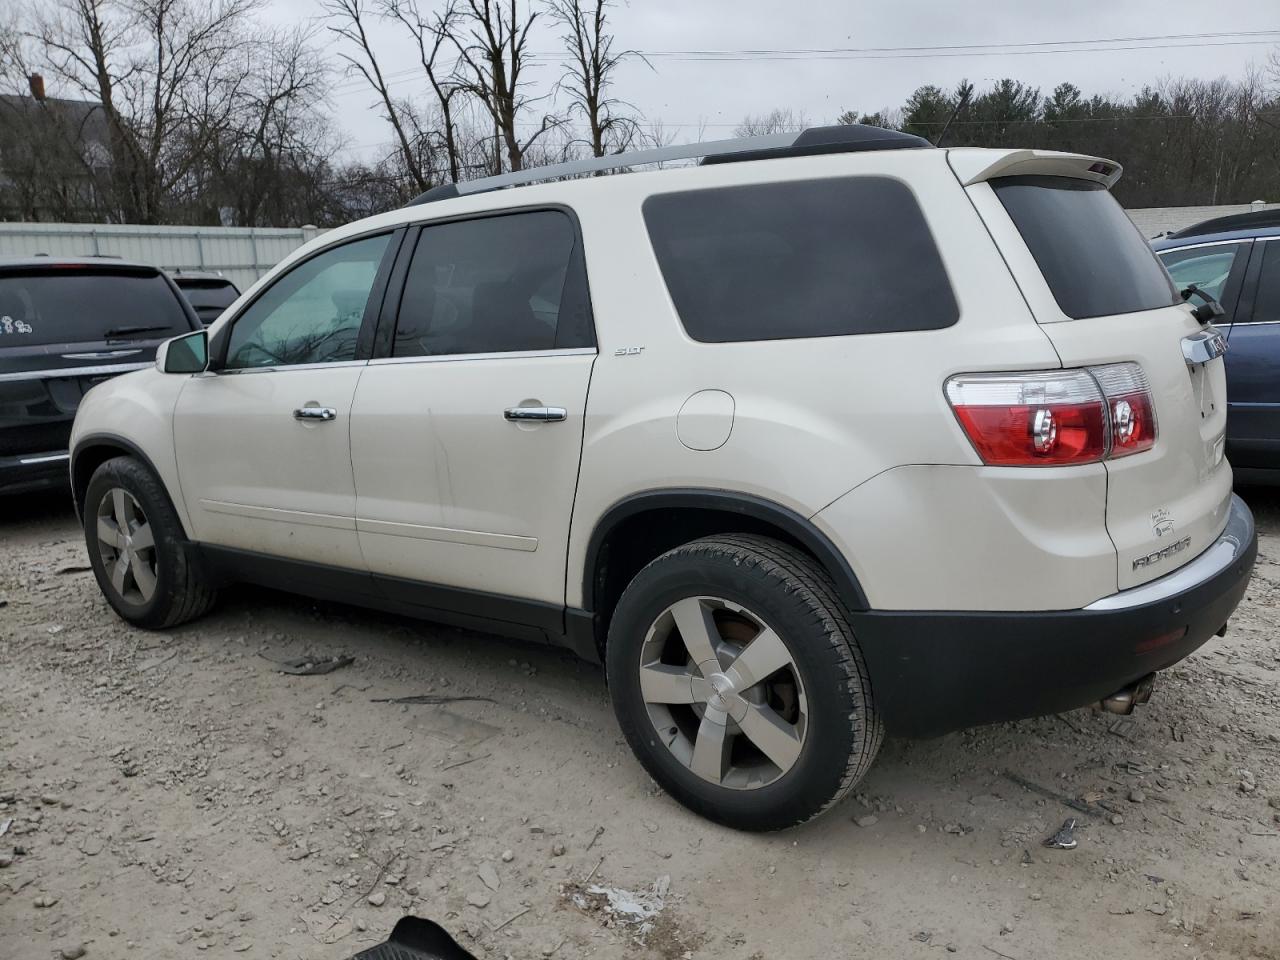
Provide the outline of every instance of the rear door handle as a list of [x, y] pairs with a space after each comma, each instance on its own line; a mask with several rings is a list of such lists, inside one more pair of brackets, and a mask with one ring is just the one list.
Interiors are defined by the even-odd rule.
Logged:
[[337, 410], [330, 407], [306, 406], [293, 410], [293, 416], [296, 420], [305, 421], [316, 421], [327, 422], [335, 420], [337, 416]]
[[503, 412], [506, 420], [516, 422], [534, 421], [543, 422], [555, 422], [567, 420], [567, 410], [562, 407], [540, 406], [518, 406], [508, 408]]

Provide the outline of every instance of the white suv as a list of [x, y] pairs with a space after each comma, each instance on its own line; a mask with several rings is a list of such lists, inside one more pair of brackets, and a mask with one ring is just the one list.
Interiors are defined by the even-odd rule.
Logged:
[[[156, 366], [94, 388], [78, 408], [71, 473], [96, 577], [114, 610], [140, 627], [167, 627], [204, 613], [222, 582], [249, 581], [564, 646], [604, 663], [617, 718], [652, 777], [693, 811], [743, 829], [774, 829], [808, 820], [847, 794], [869, 768], [884, 735], [919, 736], [1099, 703], [1124, 711], [1149, 694], [1151, 677], [1220, 632], [1245, 591], [1256, 552], [1254, 526], [1223, 457], [1225, 407], [1221, 337], [1180, 294], [1108, 190], [1121, 171], [1106, 159], [1028, 150], [934, 149], [910, 136], [857, 126], [621, 156], [438, 188], [411, 205], [325, 234], [295, 253], [238, 299], [208, 330], [169, 341]], [[696, 155], [702, 164], [632, 175], [563, 177]]]

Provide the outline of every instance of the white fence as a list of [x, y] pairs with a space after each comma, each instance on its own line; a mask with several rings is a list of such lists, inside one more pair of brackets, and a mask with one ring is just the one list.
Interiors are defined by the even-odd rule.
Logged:
[[1209, 206], [1162, 207], [1131, 209], [1127, 211], [1144, 236], [1152, 238], [1183, 228], [1208, 219], [1229, 215], [1278, 208], [1280, 204], [1257, 202], [1249, 204]]
[[157, 265], [167, 269], [203, 270], [223, 273], [243, 290], [291, 252], [323, 231], [316, 227], [286, 228], [246, 228], [28, 223], [0, 222], [0, 256], [29, 256], [40, 253], [56, 256], [109, 255]]
[[[299, 246], [323, 232], [317, 227], [285, 228], [243, 228], [28, 223], [0, 222], [0, 255], [25, 256], [41, 253], [58, 256], [108, 255], [154, 264], [169, 269], [205, 270], [223, 273], [243, 290]], [[1275, 204], [1256, 203], [1239, 205], [1142, 208], [1127, 211], [1145, 237], [1154, 237], [1213, 217], [1279, 207]]]

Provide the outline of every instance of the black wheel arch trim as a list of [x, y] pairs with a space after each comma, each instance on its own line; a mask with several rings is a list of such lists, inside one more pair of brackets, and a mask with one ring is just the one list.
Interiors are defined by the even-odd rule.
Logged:
[[621, 522], [640, 513], [657, 510], [704, 509], [736, 514], [770, 524], [790, 536], [817, 559], [835, 582], [841, 598], [852, 611], [866, 611], [869, 607], [866, 596], [849, 562], [832, 541], [806, 517], [791, 509], [766, 498], [734, 491], [711, 488], [666, 488], [646, 491], [630, 495], [610, 506], [597, 521], [587, 545], [583, 575], [583, 608], [588, 611], [597, 612], [598, 571], [602, 548], [608, 537]]
[[[164, 483], [162, 475], [148, 455], [134, 442], [117, 434], [107, 433], [96, 433], [80, 438], [70, 453], [70, 473], [73, 501], [77, 518], [83, 523], [82, 506], [75, 480], [78, 457], [88, 448], [107, 446], [120, 448], [141, 461], [160, 481], [173, 502], [173, 496]], [[184, 529], [184, 535], [190, 536], [188, 532]]]

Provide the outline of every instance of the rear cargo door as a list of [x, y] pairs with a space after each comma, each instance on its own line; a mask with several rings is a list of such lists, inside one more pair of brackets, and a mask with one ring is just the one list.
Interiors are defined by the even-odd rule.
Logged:
[[1197, 321], [1145, 240], [1107, 190], [1120, 169], [1111, 163], [1082, 157], [1076, 166], [1055, 157], [1038, 169], [1035, 159], [968, 182], [968, 192], [1000, 247], [1035, 316], [1067, 368], [1136, 361], [1150, 384], [1158, 435], [1152, 449], [1108, 460], [1107, 529], [1117, 549], [1117, 588], [1126, 589], [1167, 574], [1194, 558], [1213, 543], [1226, 524], [1231, 494], [1231, 471], [1223, 455], [1226, 414], [1225, 376], [1218, 331]]

